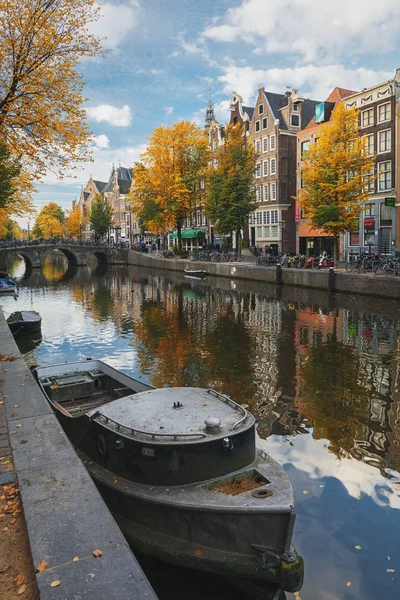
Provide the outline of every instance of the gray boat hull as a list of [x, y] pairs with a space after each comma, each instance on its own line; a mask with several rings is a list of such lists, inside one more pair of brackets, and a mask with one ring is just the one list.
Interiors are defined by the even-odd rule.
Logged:
[[[87, 468], [118, 524], [131, 545], [142, 552], [179, 566], [209, 571], [233, 579], [246, 579], [277, 584], [285, 590], [293, 592], [301, 589], [303, 581], [304, 562], [290, 543], [294, 520], [294, 511], [275, 508], [263, 510], [262, 506], [256, 510], [242, 496], [241, 503], [229, 506], [216, 505], [212, 507], [206, 495], [221, 496], [207, 489], [211, 482], [160, 489], [154, 486], [141, 486], [117, 477], [97, 464], [85, 460]], [[265, 475], [274, 461], [259, 457], [252, 466]], [[198, 503], [191, 501], [197, 493]], [[189, 496], [189, 501], [183, 502]]]

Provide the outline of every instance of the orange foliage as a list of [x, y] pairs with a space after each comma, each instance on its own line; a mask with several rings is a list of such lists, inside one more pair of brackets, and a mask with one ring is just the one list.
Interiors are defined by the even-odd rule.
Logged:
[[87, 32], [89, 24], [98, 19], [100, 9], [94, 0], [0, 0], [0, 10], [2, 25], [0, 32], [0, 134], [14, 156], [23, 157], [25, 170], [32, 176], [41, 176], [50, 169], [58, 173], [59, 177], [63, 177], [71, 163], [89, 159], [88, 143], [90, 139], [86, 121], [86, 114], [81, 105], [83, 100], [82, 91], [84, 83], [76, 68], [81, 58], [87, 56], [94, 56], [101, 52], [99, 39]]
[[80, 236], [83, 223], [82, 216], [82, 212], [80, 206], [78, 206], [71, 211], [67, 219], [66, 228], [66, 232], [68, 237], [78, 237]]

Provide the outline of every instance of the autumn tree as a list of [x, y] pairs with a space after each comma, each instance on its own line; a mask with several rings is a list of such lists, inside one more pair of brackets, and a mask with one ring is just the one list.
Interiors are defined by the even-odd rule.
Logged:
[[240, 124], [229, 124], [226, 129], [224, 145], [219, 148], [217, 155], [217, 167], [211, 165], [208, 171], [207, 182], [207, 197], [206, 210], [209, 217], [220, 233], [231, 235], [235, 231], [238, 249], [240, 253], [240, 244], [241, 230], [248, 222], [249, 214], [256, 208], [255, 197], [255, 189], [253, 184], [257, 155], [252, 144], [245, 143], [244, 130]]
[[321, 229], [335, 237], [335, 259], [338, 253], [338, 236], [351, 228], [358, 217], [369, 194], [369, 184], [375, 180], [374, 169], [375, 156], [368, 155], [364, 139], [360, 136], [359, 111], [353, 108], [349, 109], [340, 103], [334, 109], [332, 120], [323, 127], [316, 143], [311, 145], [303, 158], [301, 174], [303, 184], [298, 198], [304, 217], [313, 226]]
[[88, 32], [89, 25], [100, 17], [100, 9], [95, 0], [0, 0], [1, 27], [0, 32], [0, 136], [7, 144], [13, 157], [23, 157], [24, 168], [33, 177], [40, 177], [50, 169], [62, 177], [72, 162], [88, 160], [89, 156], [89, 132], [86, 122], [86, 114], [81, 105], [84, 100], [82, 93], [84, 83], [76, 68], [81, 58], [97, 56], [101, 51], [99, 39]]
[[99, 236], [103, 236], [109, 229], [112, 225], [112, 216], [113, 212], [111, 207], [101, 193], [97, 193], [92, 202], [90, 214], [89, 219], [91, 225], [91, 229], [95, 232], [96, 237]]
[[66, 231], [67, 237], [80, 237], [82, 229], [83, 224], [82, 211], [79, 205], [72, 209], [66, 220]]
[[177, 229], [178, 251], [182, 252], [182, 228], [184, 221], [200, 201], [200, 181], [203, 177], [208, 160], [208, 143], [203, 131], [196, 125], [187, 121], [182, 121], [167, 127], [161, 126], [153, 130], [153, 134], [149, 139], [149, 145], [134, 168], [134, 185], [131, 194], [131, 199], [133, 210], [149, 231], [156, 233]]
[[32, 232], [33, 236], [37, 238], [43, 238], [47, 239], [53, 237], [59, 237], [63, 235], [64, 231], [65, 214], [62, 208], [54, 202], [50, 202], [42, 208], [36, 219]]

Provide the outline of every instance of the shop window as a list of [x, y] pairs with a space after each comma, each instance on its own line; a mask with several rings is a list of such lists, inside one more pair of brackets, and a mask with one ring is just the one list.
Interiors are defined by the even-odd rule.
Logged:
[[354, 231], [349, 233], [349, 246], [359, 246], [360, 244], [360, 236], [359, 231]]
[[387, 206], [383, 203], [381, 203], [380, 206], [380, 226], [392, 226], [393, 211], [393, 207], [389, 206]]

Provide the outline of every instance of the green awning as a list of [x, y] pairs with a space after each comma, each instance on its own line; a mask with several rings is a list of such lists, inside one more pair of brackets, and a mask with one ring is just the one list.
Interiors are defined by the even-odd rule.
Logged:
[[[182, 239], [196, 238], [200, 237], [205, 236], [205, 232], [201, 230], [195, 229], [189, 229], [185, 230], [182, 230], [181, 235]], [[172, 239], [177, 239], [178, 235], [177, 236], [177, 232], [173, 232], [172, 237]]]

